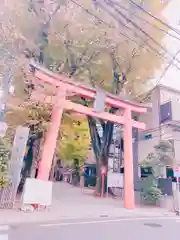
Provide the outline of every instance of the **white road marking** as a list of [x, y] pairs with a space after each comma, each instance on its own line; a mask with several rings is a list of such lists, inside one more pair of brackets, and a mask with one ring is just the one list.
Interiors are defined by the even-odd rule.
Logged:
[[141, 218], [129, 218], [113, 219], [100, 220], [88, 221], [71, 222], [53, 223], [45, 224], [41, 224], [40, 227], [51, 227], [62, 226], [79, 225], [98, 224], [105, 223], [115, 223], [129, 221], [141, 221], [146, 220], [150, 221], [159, 220], [179, 220], [180, 222], [180, 218], [174, 217], [153, 217], [155, 218], [147, 217], [143, 217]]
[[8, 234], [0, 234], [0, 240], [8, 240]]
[[0, 231], [8, 231], [9, 230], [9, 226], [7, 225], [0, 225]]

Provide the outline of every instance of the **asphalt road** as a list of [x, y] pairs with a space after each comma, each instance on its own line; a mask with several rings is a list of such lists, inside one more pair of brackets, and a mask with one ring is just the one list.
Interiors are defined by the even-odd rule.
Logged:
[[130, 219], [126, 218], [112, 219], [104, 218], [97, 220], [76, 220], [56, 222], [51, 222], [39, 224], [23, 224], [11, 226], [0, 226], [0, 240], [39, 240], [41, 239], [46, 240], [68, 240], [72, 239], [77, 240], [117, 240], [121, 239], [130, 240], [139, 240], [143, 239], [150, 240], [159, 239], [168, 240], [177, 239], [180, 232], [180, 219], [176, 218], [173, 219], [169, 218], [134, 218]]

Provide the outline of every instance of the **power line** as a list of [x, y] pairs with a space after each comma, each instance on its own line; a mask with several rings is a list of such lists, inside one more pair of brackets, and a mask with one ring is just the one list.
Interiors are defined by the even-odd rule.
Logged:
[[[116, 28], [115, 26], [110, 24], [103, 20], [99, 17], [94, 14], [86, 8], [84, 7], [76, 1], [74, 0], [69, 0], [73, 3], [82, 9], [82, 10], [96, 19], [100, 22], [105, 24], [106, 25], [110, 28]], [[165, 58], [164, 54], [159, 53], [156, 49], [149, 44], [142, 38], [139, 34], [135, 33], [140, 39], [144, 41], [149, 48], [157, 53], [161, 58], [165, 59]], [[142, 47], [139, 43], [130, 37], [126, 34], [122, 33], [123, 32], [118, 31], [120, 35], [121, 35], [135, 43], [139, 46]], [[130, 28], [121, 22], [116, 16], [112, 15], [112, 13], [109, 12], [109, 14], [111, 14], [111, 16], [117, 20], [122, 25], [131, 31], [133, 31], [134, 32], [132, 28]], [[179, 70], [180, 70], [180, 68], [175, 64], [171, 64], [174, 66]], [[102, 6], [98, 1], [98, 5], [100, 4]], [[107, 11], [107, 9], [103, 9], [106, 11]], [[97, 0], [95, 0], [96, 2], [97, 5]], [[165, 51], [167, 52], [166, 48]], [[177, 59], [174, 60], [178, 61]]]
[[163, 78], [170, 68], [172, 66], [176, 66], [172, 64], [174, 63], [173, 62], [178, 54], [180, 53], [180, 49], [179, 49], [174, 56], [169, 62], [168, 64], [165, 68], [163, 72], [158, 80], [157, 82], [156, 80], [156, 83], [152, 90], [148, 92], [148, 96], [147, 96], [144, 98], [143, 99], [144, 102], [152, 91], [153, 91], [154, 87], [158, 86]]
[[[139, 134], [143, 134], [148, 135], [156, 132], [161, 129], [166, 128], [166, 129], [172, 126], [168, 126], [172, 123], [173, 124], [174, 122], [174, 126], [176, 124], [180, 124], [180, 120], [178, 121], [174, 120], [170, 122], [168, 123], [170, 124], [166, 123], [165, 123], [156, 127], [148, 129], [142, 131], [138, 131]], [[122, 133], [124, 132], [122, 127], [118, 125], [116, 125], [120, 128], [120, 132]], [[157, 137], [161, 138], [160, 137], [159, 134]], [[166, 134], [162, 135], [165, 136], [166, 136]], [[180, 127], [179, 125], [179, 129], [180, 131]], [[146, 139], [141, 139], [144, 140]], [[179, 133], [180, 135], [180, 132]]]
[[[156, 25], [151, 23], [151, 22], [146, 19], [144, 19], [144, 18], [137, 15], [135, 14], [137, 13], [131, 13], [131, 15], [140, 20], [146, 23], [155, 29], [165, 33], [167, 35], [179, 41], [180, 41], [180, 38], [179, 38], [176, 36], [175, 35], [171, 34], [167, 31], [157, 26]], [[127, 12], [129, 12], [129, 9], [125, 7], [121, 4], [116, 2], [113, 3], [118, 6], [119, 6], [119, 7]]]
[[[73, 0], [70, 1], [72, 2], [82, 9], [87, 13], [98, 20], [99, 21], [103, 23], [111, 28], [112, 28], [112, 25], [111, 25], [100, 18], [92, 13], [92, 12], [85, 8], [80, 4], [77, 2]], [[170, 67], [171, 65], [175, 66], [179, 71], [180, 69], [176, 64], [173, 64], [174, 60], [178, 61], [179, 60], [176, 60], [177, 53], [174, 57], [173, 55], [172, 58], [168, 64], [168, 65], [165, 69], [163, 73], [157, 82], [156, 85], [158, 85], [161, 80]], [[130, 28], [121, 22], [119, 19], [106, 9], [96, 0], [96, 6], [99, 5], [114, 18], [118, 21], [118, 22], [129, 30], [133, 31], [134, 30]], [[149, 47], [150, 48], [157, 53], [158, 53], [159, 56], [164, 58], [164, 55], [160, 54], [155, 48], [148, 44], [147, 44]], [[124, 34], [122, 35], [129, 39], [137, 44], [137, 42], [132, 39], [128, 36]], [[160, 45], [156, 40], [157, 45], [161, 47], [161, 48], [164, 46]], [[142, 37], [136, 33], [136, 35], [138, 35], [142, 40]], [[163, 48], [166, 53], [168, 51], [164, 48]], [[129, 22], [129, 19], [127, 19], [125, 20]], [[148, 33], [148, 37], [152, 37], [149, 35]], [[150, 24], [152, 23], [147, 22]], [[146, 33], [144, 30], [143, 33], [144, 31], [146, 35]]]
[[[117, 21], [122, 25], [129, 30], [134, 32], [134, 30], [126, 25], [120, 21], [120, 19], [106, 8], [99, 2], [97, 1], [99, 0], [95, 0], [96, 2], [97, 7], [98, 5], [110, 15]], [[149, 38], [157, 44], [155, 45], [157, 45], [167, 53], [171, 56], [173, 57], [172, 54], [168, 52], [166, 48], [165, 48], [159, 43], [151, 36], [147, 33], [135, 23], [128, 18], [128, 19], [125, 20], [131, 22], [132, 22], [136, 25], [141, 29], [141, 33], [142, 32]], [[163, 59], [165, 59], [165, 55], [161, 53], [155, 48], [153, 47], [146, 41], [146, 45], [152, 50], [156, 52], [158, 56], [159, 56]], [[141, 35], [140, 35], [136, 32], [135, 31], [136, 36], [140, 38], [141, 39], [143, 39]], [[174, 66], [179, 70], [180, 70], [180, 67], [176, 64], [171, 64]], [[180, 60], [178, 59], [174, 59], [179, 63], [180, 63]], [[113, 8], [114, 10], [119, 12], [115, 7], [115, 9]], [[110, 7], [114, 7], [112, 6], [110, 5]], [[105, 2], [107, 3], [106, 0]]]
[[[119, 20], [119, 19], [106, 9], [104, 9], [107, 13], [107, 10], [109, 14], [118, 21], [121, 25], [134, 33], [135, 33], [135, 34], [139, 39], [143, 41], [143, 45], [145, 43], [152, 51], [156, 52], [157, 56], [158, 54], [159, 56], [164, 58], [164, 55], [158, 52], [156, 48], [152, 47], [145, 39], [131, 28], [127, 26]], [[117, 28], [115, 26], [110, 24], [103, 20], [99, 17], [95, 15], [90, 11], [74, 0], [69, 0], [73, 3], [82, 9], [82, 10], [96, 19], [100, 22], [105, 24], [106, 25], [110, 28], [115, 28], [113, 29]], [[130, 40], [135, 43], [140, 47], [142, 47], [141, 44], [140, 44], [136, 41], [130, 37], [126, 34], [125, 34], [118, 30], [119, 34]], [[101, 6], [102, 8], [103, 6], [99, 3], [97, 4]], [[178, 69], [179, 70], [180, 70], [180, 68]], [[176, 67], [178, 68], [178, 66]]]
[[[157, 80], [155, 85], [152, 90], [148, 91], [148, 94], [141, 100], [144, 101], [148, 98], [150, 94], [156, 86], [158, 86], [165, 75], [170, 68], [171, 66], [175, 66], [175, 67], [177, 66], [173, 65], [173, 63], [176, 57], [180, 52], [180, 49], [179, 49], [174, 56], [169, 62], [163, 71], [159, 79]], [[136, 97], [140, 97], [142, 95], [140, 94]]]
[[168, 64], [164, 70], [157, 83], [156, 82], [157, 86], [161, 81], [162, 79], [165, 75], [172, 65], [174, 61], [175, 60], [177, 55], [180, 53], [180, 49], [179, 49], [174, 56], [169, 62]]
[[[148, 33], [145, 31], [136, 23], [129, 18], [122, 12], [114, 6], [111, 5], [115, 5], [114, 4], [112, 0], [105, 0], [103, 1], [107, 3], [106, 4], [112, 8], [124, 19], [128, 22], [130, 22], [132, 25], [146, 36], [159, 47], [166, 53], [167, 53], [172, 57], [174, 57], [168, 50], [155, 39]], [[174, 59], [179, 63], [180, 63], [180, 60], [178, 59]]]
[[[155, 132], [163, 128], [163, 127], [168, 128], [169, 127], [168, 123], [164, 123], [164, 124], [157, 126], [159, 127], [152, 128], [139, 132], [140, 133], [146, 133], [147, 131], [147, 134], [150, 134]], [[174, 123], [178, 124], [179, 123], [180, 125], [180, 121], [171, 121], [173, 122], [169, 122], [169, 124]]]
[[131, 4], [135, 5], [138, 9], [142, 11], [152, 18], [159, 22], [166, 27], [173, 31], [177, 34], [180, 35], [180, 31], [177, 29], [168, 24], [162, 20], [158, 18], [152, 14], [150, 13], [141, 6], [133, 1], [132, 0], [128, 0]]
[[[99, 2], [97, 2], [97, 6], [98, 5], [110, 15], [121, 25], [126, 28], [130, 31], [132, 31], [140, 40], [145, 41], [143, 37], [136, 32], [131, 28], [129, 27], [125, 24], [115, 15], [106, 8]], [[162, 57], [164, 57], [164, 55], [160, 53], [159, 53], [157, 49], [153, 47], [146, 41], [146, 45], [158, 55]]]
[[[168, 128], [168, 125], [164, 124], [162, 127], [162, 125], [155, 128], [148, 129], [144, 131], [139, 132], [139, 134], [142, 134], [149, 135], [158, 131], [159, 130], [161, 129], [159, 128], [166, 127]], [[158, 135], [152, 136], [151, 138], [147, 139], [139, 139], [139, 136], [136, 140], [137, 142], [144, 141], [146, 141], [154, 139], [159, 138], [159, 140], [166, 141], [172, 140], [176, 141], [180, 141], [180, 139], [160, 139], [159, 133]], [[165, 137], [168, 135], [164, 134], [162, 135], [161, 136], [161, 137]], [[122, 136], [123, 130], [122, 128], [120, 131]], [[180, 121], [175, 121], [178, 123], [180, 123]], [[179, 135], [180, 137], [180, 133], [179, 131]]]
[[[162, 135], [161, 134], [161, 139], [159, 135], [155, 136], [152, 136], [152, 138], [146, 139], [139, 139], [135, 140], [138, 142], [142, 141], [146, 141], [156, 139], [160, 138], [159, 139], [159, 140], [164, 141], [170, 141], [171, 140], [180, 142], [180, 139], [163, 139], [162, 137], [166, 137], [165, 133], [164, 135]], [[156, 144], [155, 143], [155, 145], [156, 145]]]
[[[96, 19], [97, 20], [101, 23], [103, 23], [109, 27], [110, 28], [114, 28], [116, 27], [103, 20], [97, 16], [95, 15], [90, 11], [74, 0], [70, 0], [71, 2], [75, 4], [75, 5], [79, 7], [85, 12]], [[120, 31], [118, 31], [118, 33], [127, 39], [128, 39], [133, 42], [140, 46], [140, 44], [136, 41], [130, 37], [126, 34]]]
[[[94, 14], [86, 8], [81, 5], [81, 4], [74, 0], [71, 0], [72, 4], [73, 3], [80, 8], [85, 12], [96, 19], [100, 22], [105, 24], [106, 25], [110, 28], [116, 28], [116, 27], [110, 24], [103, 20], [99, 17]], [[170, 67], [171, 66], [175, 66], [179, 71], [180, 69], [176, 64], [173, 64], [174, 60], [176, 60], [176, 56], [172, 56], [172, 58], [169, 63], [159, 80], [157, 81], [156, 86], [157, 86], [163, 77]], [[148, 44], [146, 40], [146, 45], [148, 45], [150, 49], [156, 52], [161, 58], [165, 59], [165, 56], [157, 51], [157, 49], [156, 49], [149, 44]], [[108, 11], [109, 14], [119, 22], [120, 22], [120, 24], [132, 31], [134, 30], [128, 27], [120, 21], [118, 20], [120, 19], [113, 15], [112, 14], [112, 13]], [[119, 33], [126, 38], [131, 40], [131, 41], [136, 43], [138, 46], [143, 47], [133, 39], [131, 38], [127, 35], [121, 32]], [[98, 0], [95, 0], [96, 2], [96, 8], [98, 4], [99, 6], [99, 2], [96, 1]], [[107, 9], [104, 9], [104, 7], [100, 4], [103, 8], [107, 13]], [[136, 33], [136, 35], [140, 37], [142, 40], [142, 37]], [[147, 97], [147, 95], [144, 99], [143, 97], [143, 102]], [[167, 52], [166, 48], [165, 51]], [[159, 43], [158, 44], [159, 46]], [[149, 93], [148, 94], [149, 96]]]

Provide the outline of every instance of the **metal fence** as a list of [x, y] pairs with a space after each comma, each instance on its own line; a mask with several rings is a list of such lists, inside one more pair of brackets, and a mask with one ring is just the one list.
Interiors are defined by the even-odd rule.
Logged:
[[1, 189], [0, 190], [0, 208], [3, 209], [12, 209], [14, 205], [16, 196], [16, 191], [14, 191], [14, 189], [12, 188], [14, 188], [13, 184], [9, 184], [9, 186], [5, 188]]

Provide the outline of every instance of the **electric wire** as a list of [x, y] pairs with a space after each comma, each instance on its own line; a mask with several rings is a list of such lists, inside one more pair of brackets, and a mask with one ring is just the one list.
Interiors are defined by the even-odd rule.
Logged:
[[[70, 0], [70, 1], [80, 8], [89, 15], [91, 16], [100, 22], [106, 25], [110, 28], [114, 28], [116, 27], [103, 20], [99, 17], [95, 15], [90, 11], [86, 8], [84, 7], [80, 4], [74, 0]], [[130, 37], [126, 34], [120, 31], [118, 31], [118, 33], [127, 39], [135, 43], [140, 46], [140, 44], [132, 38]]]
[[148, 11], [138, 4], [131, 0], [128, 0], [130, 3], [137, 7], [137, 9], [138, 9], [145, 13], [149, 16], [157, 21], [163, 25], [177, 34], [180, 35], [180, 31], [169, 24], [160, 19], [152, 14], [148, 12]]
[[[165, 51], [171, 56], [172, 56], [172, 58], [165, 69], [164, 70], [162, 74], [156, 83], [156, 85], [158, 85], [166, 73], [172, 65], [175, 66], [179, 71], [179, 67], [177, 65], [173, 64], [174, 61], [178, 61], [176, 62], [180, 63], [180, 60], [175, 58], [177, 57], [177, 56], [179, 52], [179, 50], [173, 57], [172, 55], [167, 49], [160, 44], [146, 32], [134, 22], [122, 13], [119, 9], [115, 8], [114, 9], [115, 11], [128, 22], [129, 22], [135, 27], [142, 32], [147, 36], [149, 36], [150, 39], [160, 47]], [[111, 0], [104, 0], [104, 2], [111, 7], [112, 7], [111, 4], [117, 5], [123, 9], [127, 10], [129, 9], [123, 8], [123, 6], [121, 4], [117, 3], [115, 3]]]
[[[139, 37], [142, 41], [143, 40], [145, 44], [159, 56], [164, 59], [165, 59], [165, 55], [160, 53], [158, 50], [153, 47], [148, 43], [146, 42], [148, 41], [143, 39], [141, 35], [137, 34], [133, 29], [127, 26], [118, 19], [120, 18], [118, 18], [106, 9], [103, 9], [109, 12], [109, 14], [118, 21], [120, 21], [118, 22], [129, 30], [134, 32], [138, 38]], [[85, 12], [93, 17], [99, 21], [103, 23], [111, 28], [115, 28], [116, 27], [112, 25], [103, 20], [99, 17], [94, 14], [86, 8], [81, 5], [81, 4], [74, 0], [69, 0], [73, 3], [79, 7]], [[126, 34], [122, 33], [123, 32], [118, 31], [120, 35], [121, 35], [135, 43], [139, 46], [142, 47], [139, 43], [130, 37]], [[174, 66], [179, 70], [180, 70], [180, 66], [179, 68], [176, 64], [171, 64]], [[97, 2], [97, 0], [96, 1], [96, 5], [99, 5], [103, 7], [101, 3]], [[167, 50], [165, 48], [165, 50], [167, 54]], [[163, 47], [162, 44], [161, 47]], [[176, 61], [178, 61], [177, 58]], [[180, 64], [180, 61], [179, 62]]]
[[[112, 15], [113, 18], [116, 18], [117, 22], [118, 20], [119, 22], [122, 26], [127, 28], [129, 30], [134, 32], [132, 33], [136, 33], [135, 34], [139, 39], [143, 41], [143, 43], [141, 44], [136, 41], [132, 38], [118, 30], [118, 33], [128, 39], [135, 43], [140, 47], [142, 47], [142, 44], [144, 44], [148, 46], [152, 51], [156, 52], [157, 56], [158, 54], [159, 56], [164, 58], [164, 55], [159, 53], [157, 50], [148, 43], [147, 44], [147, 40], [145, 40], [142, 36], [137, 33], [132, 30], [134, 29], [132, 29], [124, 24], [118, 19], [117, 20], [116, 16]], [[115, 26], [108, 23], [97, 16], [90, 11], [74, 0], [69, 0], [73, 3], [79, 7], [88, 14], [95, 18], [96, 19], [100, 22], [104, 23], [106, 25], [111, 28], [116, 28]], [[180, 68], [179, 69], [180, 71]]]
[[[164, 54], [162, 54], [154, 47], [147, 42], [147, 40], [144, 40], [144, 38], [136, 32], [135, 33], [134, 29], [131, 28], [121, 21], [118, 16], [115, 15], [99, 2], [97, 2], [97, 5], [103, 9], [105, 11], [112, 17], [121, 25], [126, 28], [130, 31], [132, 31], [140, 40], [144, 41], [147, 46], [159, 56], [164, 58]], [[180, 69], [178, 66], [179, 70], [180, 70]]]
[[[155, 29], [159, 31], [163, 32], [167, 35], [179, 41], [180, 41], [180, 38], [170, 33], [164, 29], [159, 27], [156, 25], [152, 23], [146, 19], [145, 19], [142, 17], [137, 15], [137, 13], [131, 13], [131, 16], [133, 16], [138, 19], [144, 22], [145, 23], [146, 23]], [[129, 12], [129, 9], [125, 7], [121, 4], [120, 3], [114, 2], [114, 4], [118, 6], [122, 9], [127, 12]]]
[[152, 138], [146, 139], [136, 139], [135, 141], [139, 142], [144, 141], [153, 140], [154, 139], [158, 139], [162, 141], [168, 141], [172, 140], [178, 142], [180, 142], [180, 139], [170, 138], [171, 139], [167, 139], [169, 138], [163, 139], [163, 137], [166, 137], [165, 133], [164, 135], [161, 135], [161, 140], [159, 135], [155, 136], [150, 137]]
[[[147, 100], [150, 94], [152, 93], [153, 89], [159, 85], [163, 78], [170, 68], [172, 66], [176, 66], [174, 65], [173, 64], [173, 63], [176, 57], [180, 52], [180, 49], [179, 49], [174, 56], [168, 63], [166, 67], [164, 69], [161, 75], [157, 81], [156, 82], [155, 86], [149, 91], [148, 92], [144, 98], [140, 100], [143, 101]], [[138, 98], [142, 95], [140, 94], [136, 96]]]
[[177, 56], [180, 52], [180, 49], [179, 49], [174, 56], [169, 62], [167, 66], [165, 68], [159, 79], [156, 84], [158, 85], [161, 81], [165, 75], [172, 65]]
[[[115, 10], [115, 12], [119, 14], [123, 19], [132, 24], [135, 28], [141, 32], [147, 37], [155, 44], [162, 49], [165, 53], [169, 54], [169, 56], [174, 57], [168, 50], [155, 39], [148, 33], [143, 29], [136, 23], [128, 17], [122, 12], [114, 6], [112, 6], [113, 2], [112, 0], [104, 0], [104, 1], [107, 5]], [[174, 59], [179, 63], [180, 63], [180, 60], [178, 59]]]
[[[112, 28], [112, 27], [115, 28], [115, 26], [113, 26], [100, 18], [84, 7], [80, 4], [74, 0], [72, 0], [70, 1], [79, 7], [85, 12], [93, 17], [98, 20], [98, 21], [103, 23], [109, 27]], [[159, 84], [163, 77], [170, 67], [171, 66], [175, 66], [176, 68], [176, 69], [180, 70], [180, 68], [175, 64], [172, 63], [176, 60], [178, 61], [175, 56], [176, 55], [178, 54], [175, 54], [169, 62], [167, 67], [165, 68], [163, 73], [159, 79], [156, 83], [155, 87], [156, 86]], [[133, 39], [127, 35], [121, 32], [120, 33], [121, 35], [135, 43], [140, 46], [140, 44], [139, 44]], [[150, 45], [149, 44], [150, 49], [154, 51], [155, 50], [155, 51], [159, 56], [164, 58], [165, 56], [159, 53], [159, 52]], [[145, 101], [147, 97], [147, 96], [142, 100]], [[130, 28], [129, 28], [128, 29], [132, 31], [134, 30]], [[126, 27], [123, 23], [121, 24]], [[166, 52], [168, 51], [165, 48]], [[148, 94], [149, 96], [149, 91]], [[96, 2], [97, 4], [97, 1]], [[159, 43], [158, 44], [159, 46]]]
[[[164, 127], [168, 128], [169, 126], [165, 124], [162, 127], [162, 125], [155, 128], [148, 129], [144, 131], [139, 131], [138, 134], [139, 135], [135, 141], [139, 141], [138, 142], [142, 141], [146, 141], [151, 140], [158, 138], [160, 139], [160, 137], [159, 134], [154, 136], [150, 136], [152, 137], [148, 139], [142, 138], [147, 135], [152, 135], [150, 134], [155, 133], [159, 131], [160, 129], [160, 128]], [[174, 138], [170, 138], [172, 139], [169, 139], [170, 140], [180, 141], [180, 139]], [[167, 137], [167, 136], [164, 132], [161, 137]], [[167, 141], [169, 140], [167, 139], [161, 139], [162, 141]], [[179, 133], [179, 138], [180, 136], [180, 131]], [[120, 131], [123, 133], [123, 130]], [[180, 121], [178, 121], [179, 122], [180, 124]]]

